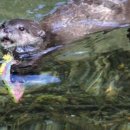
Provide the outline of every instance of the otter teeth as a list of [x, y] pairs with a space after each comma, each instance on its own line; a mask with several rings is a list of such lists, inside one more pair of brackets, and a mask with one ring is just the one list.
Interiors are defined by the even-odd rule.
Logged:
[[10, 42], [12, 45], [14, 43], [11, 39], [7, 37], [3, 37], [1, 40], [1, 42]]

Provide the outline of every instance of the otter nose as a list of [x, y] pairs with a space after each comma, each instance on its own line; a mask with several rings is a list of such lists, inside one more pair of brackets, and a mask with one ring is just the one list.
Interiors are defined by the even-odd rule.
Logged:
[[11, 29], [7, 28], [5, 28], [3, 29], [5, 33], [7, 33], [11, 32]]

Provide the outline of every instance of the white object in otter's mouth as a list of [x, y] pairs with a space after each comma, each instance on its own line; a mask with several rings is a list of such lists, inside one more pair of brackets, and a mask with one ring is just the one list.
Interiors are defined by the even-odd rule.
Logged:
[[18, 47], [16, 48], [16, 52], [19, 53], [19, 59], [33, 59], [34, 57], [34, 59], [42, 56], [54, 51], [62, 47], [64, 45], [59, 45], [52, 47], [46, 49], [41, 51], [39, 50], [38, 54], [37, 52], [37, 48], [32, 48], [34, 47], [27, 45], [29, 46]]

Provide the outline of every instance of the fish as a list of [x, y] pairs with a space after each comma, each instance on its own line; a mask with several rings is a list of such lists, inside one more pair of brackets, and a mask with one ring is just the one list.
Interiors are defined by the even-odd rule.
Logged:
[[16, 103], [18, 103], [21, 99], [24, 93], [25, 88], [24, 84], [17, 81], [16, 82], [12, 82], [11, 79], [11, 66], [14, 64], [16, 64], [16, 62], [13, 57], [14, 56], [9, 55], [11, 54], [7, 54], [3, 56], [3, 62], [0, 67], [0, 74], [1, 78], [4, 83], [5, 86], [8, 90], [9, 94], [13, 97], [13, 101]]

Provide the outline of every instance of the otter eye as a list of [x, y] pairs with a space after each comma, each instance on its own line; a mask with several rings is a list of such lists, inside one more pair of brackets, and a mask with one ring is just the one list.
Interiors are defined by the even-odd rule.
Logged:
[[19, 27], [20, 32], [21, 31], [24, 31], [26, 29], [23, 27]]

